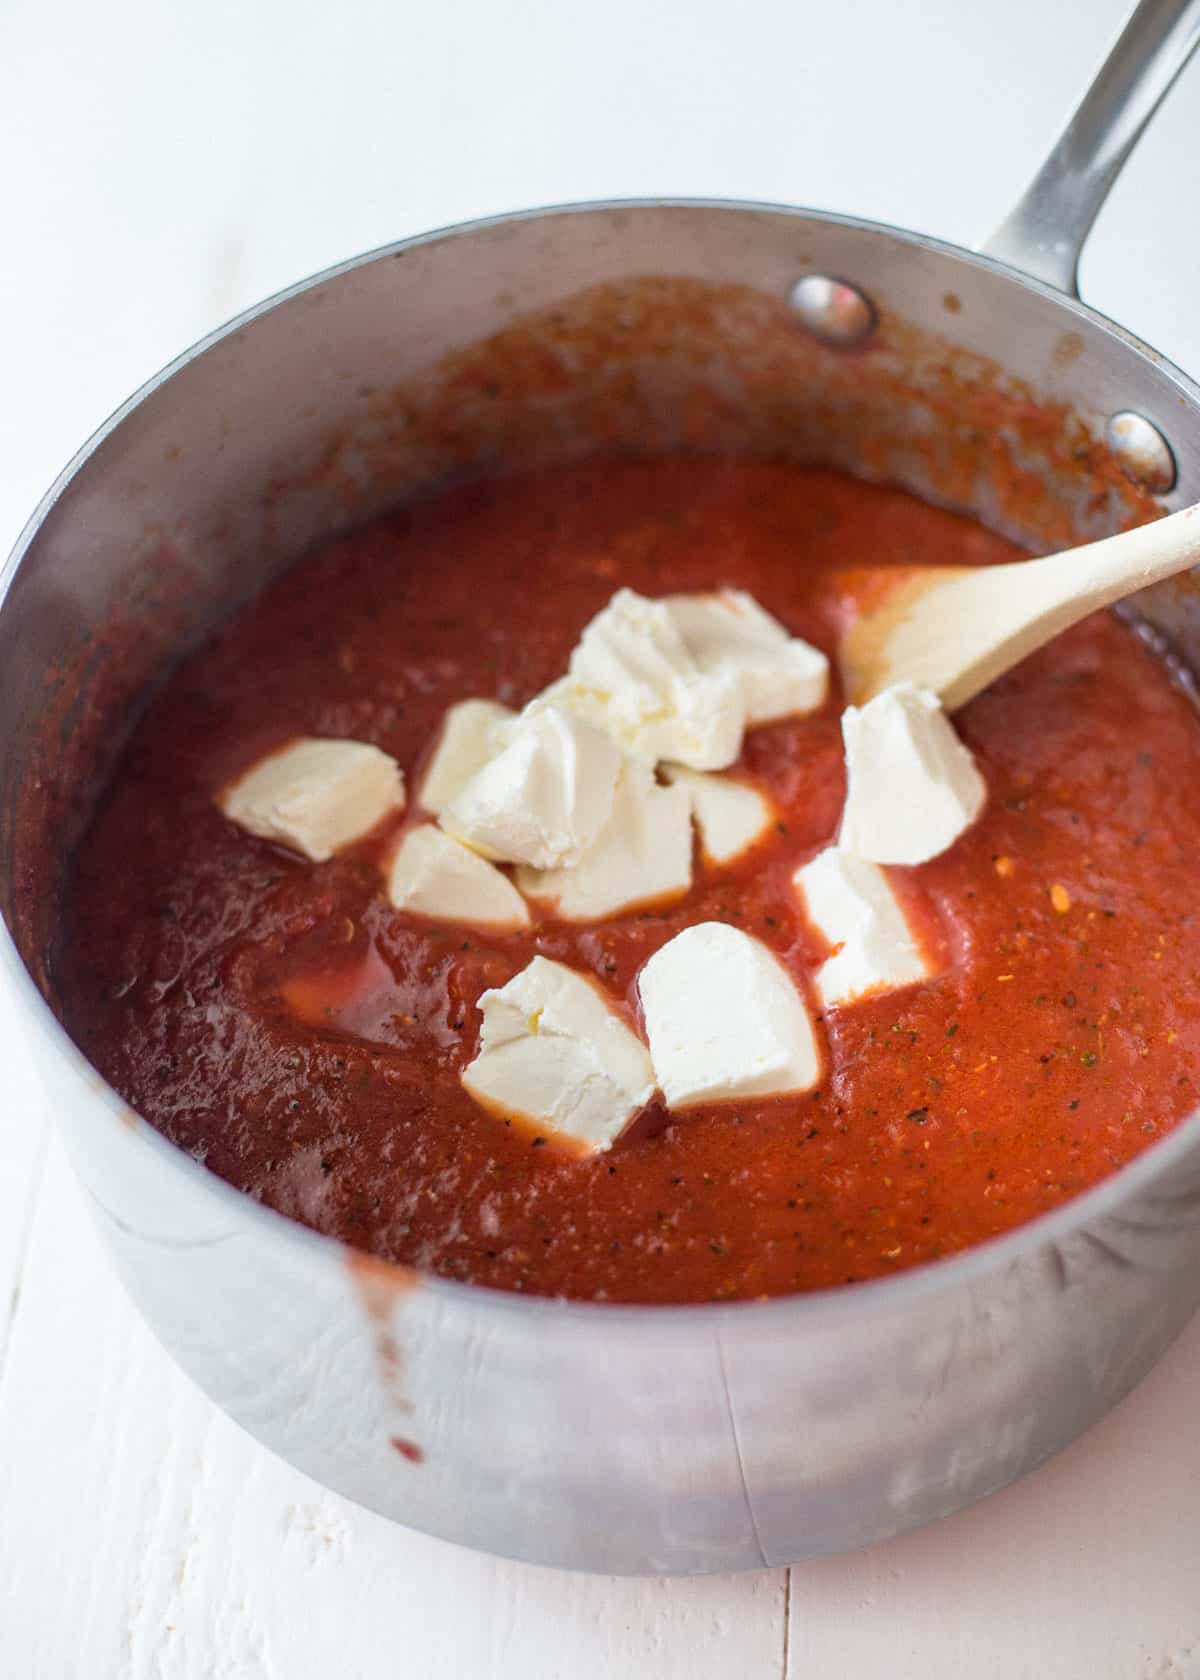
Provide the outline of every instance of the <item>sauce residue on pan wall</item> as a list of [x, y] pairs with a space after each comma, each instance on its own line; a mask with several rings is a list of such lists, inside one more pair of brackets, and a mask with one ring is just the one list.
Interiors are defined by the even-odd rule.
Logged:
[[154, 1124], [220, 1174], [283, 1212], [390, 1260], [504, 1288], [629, 1302], [753, 1298], [862, 1280], [952, 1253], [1039, 1214], [1111, 1173], [1194, 1108], [1200, 1069], [1196, 907], [1200, 902], [1200, 721], [1154, 656], [1110, 615], [1083, 624], [974, 701], [956, 720], [990, 784], [985, 815], [946, 855], [897, 877], [947, 965], [937, 980], [833, 1012], [824, 1022], [831, 1076], [810, 1096], [649, 1114], [605, 1156], [575, 1160], [480, 1111], [457, 1081], [477, 1042], [479, 993], [512, 977], [536, 951], [572, 964], [630, 1003], [639, 964], [685, 924], [729, 919], [770, 945], [804, 986], [826, 952], [798, 914], [790, 873], [835, 836], [844, 789], [836, 693], [820, 714], [751, 732], [738, 772], [769, 786], [781, 810], [778, 828], [740, 864], [702, 871], [681, 904], [575, 929], [546, 919], [522, 936], [471, 936], [393, 913], [382, 898], [377, 838], [317, 868], [245, 836], [216, 812], [212, 794], [258, 753], [294, 733], [353, 736], [385, 747], [411, 774], [448, 704], [475, 693], [519, 705], [560, 673], [582, 626], [623, 583], [650, 595], [732, 584], [749, 590], [793, 631], [831, 650], [847, 604], [833, 574], [856, 564], [1000, 563], [1016, 551], [975, 525], [902, 494], [815, 469], [741, 462], [601, 462], [453, 491], [362, 528], [293, 568], [179, 668], [143, 718], [76, 861], [58, 973], [70, 1028], [107, 1077]]
[[[369, 1253], [351, 1249], [345, 1253], [349, 1275], [370, 1329], [378, 1377], [383, 1391], [394, 1410], [403, 1414], [412, 1414], [413, 1405], [406, 1392], [404, 1362], [393, 1316], [397, 1302], [420, 1284], [420, 1277], [407, 1268], [389, 1263]], [[407, 1462], [420, 1465], [425, 1459], [424, 1449], [407, 1436], [394, 1435], [389, 1438], [390, 1446]]]

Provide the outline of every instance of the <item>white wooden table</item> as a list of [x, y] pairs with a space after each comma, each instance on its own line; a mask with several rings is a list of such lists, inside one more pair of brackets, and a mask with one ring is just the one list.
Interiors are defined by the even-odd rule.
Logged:
[[[999, 217], [1117, 27], [1123, 0], [933, 0], [905, 9], [885, 0], [614, 1], [591, 11], [569, 0], [441, 0], [439, 5], [115, 1], [104, 7], [5, 0], [0, 10], [0, 210], [7, 237], [0, 278], [0, 540], [6, 544], [59, 465], [105, 412], [181, 345], [257, 296], [337, 257], [428, 225], [525, 203], [653, 191], [757, 196], [840, 206], [970, 241]], [[738, 1675], [823, 1680], [1192, 1680], [1200, 1675], [1200, 1322], [1117, 1414], [1032, 1479], [935, 1529], [851, 1558], [753, 1578], [639, 1582], [568, 1576], [479, 1557], [390, 1526], [328, 1494], [265, 1454], [197, 1394], [152, 1341], [111, 1277], [44, 1115], [35, 1075], [8, 1000], [0, 994], [0, 1675], [5, 1680], [338, 1680]], [[1084, 266], [1086, 294], [1193, 370], [1199, 369], [1200, 71], [1194, 67], [1120, 185]]]

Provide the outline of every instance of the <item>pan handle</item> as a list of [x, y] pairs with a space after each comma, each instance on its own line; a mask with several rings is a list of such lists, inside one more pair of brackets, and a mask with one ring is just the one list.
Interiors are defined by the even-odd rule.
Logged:
[[1140, 0], [1108, 57], [1058, 141], [1016, 205], [981, 248], [983, 252], [1077, 297], [1078, 260], [1095, 218], [1127, 158], [1156, 109], [1200, 41], [1200, 0]]

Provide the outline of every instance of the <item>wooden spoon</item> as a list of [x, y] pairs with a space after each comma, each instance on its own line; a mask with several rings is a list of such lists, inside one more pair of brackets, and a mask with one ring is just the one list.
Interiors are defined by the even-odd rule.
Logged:
[[1200, 563], [1200, 503], [1174, 514], [1100, 541], [1043, 558], [999, 566], [918, 568], [855, 620], [844, 635], [838, 658], [849, 701], [860, 705], [890, 684], [908, 679], [937, 693], [948, 711], [959, 707], [1036, 649], [1093, 611]]

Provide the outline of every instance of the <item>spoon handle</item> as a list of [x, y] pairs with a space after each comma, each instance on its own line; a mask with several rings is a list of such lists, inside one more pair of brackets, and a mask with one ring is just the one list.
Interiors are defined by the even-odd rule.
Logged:
[[918, 568], [874, 605], [856, 616], [843, 636], [838, 658], [847, 697], [859, 705], [893, 683], [910, 680], [937, 693], [948, 710], [957, 709], [1031, 653], [1091, 613], [1140, 590], [1200, 564], [1200, 503], [1174, 514], [1102, 540], [1042, 558], [988, 567]]
[[[942, 621], [944, 671], [936, 686], [949, 710], [961, 705], [1000, 674], [1086, 616], [1132, 593], [1200, 564], [1200, 503], [1164, 518], [1082, 547], [1013, 565], [961, 573], [937, 594], [937, 617]], [[950, 637], [949, 628], [956, 620], [962, 627], [962, 638]]]

